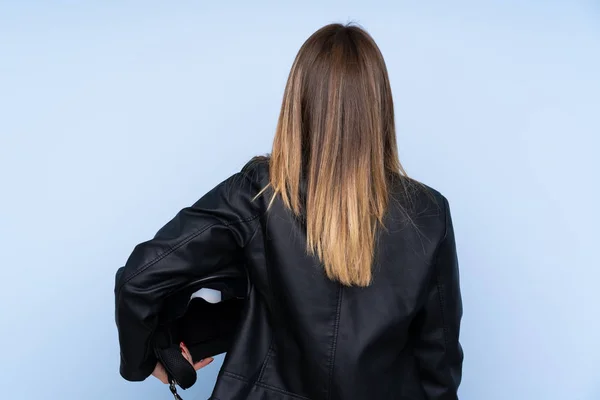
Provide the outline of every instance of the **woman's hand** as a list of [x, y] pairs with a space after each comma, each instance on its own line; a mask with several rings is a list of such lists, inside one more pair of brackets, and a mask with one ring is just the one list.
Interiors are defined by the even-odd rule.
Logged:
[[[197, 363], [193, 363], [192, 357], [188, 349], [183, 342], [179, 344], [182, 354], [187, 361], [190, 362], [196, 371], [210, 364], [214, 359], [212, 358], [208, 358], [201, 360]], [[159, 361], [157, 363], [153, 372], [152, 375], [158, 379], [164, 384], [168, 384], [168, 376], [165, 369]]]

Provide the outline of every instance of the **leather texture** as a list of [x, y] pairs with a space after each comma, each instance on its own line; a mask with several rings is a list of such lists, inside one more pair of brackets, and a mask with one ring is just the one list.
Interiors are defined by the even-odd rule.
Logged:
[[217, 283], [223, 275], [223, 285], [227, 286], [227, 272], [239, 267], [250, 279], [236, 331], [217, 380], [211, 399], [218, 400], [355, 400], [369, 399], [456, 400], [462, 372], [463, 353], [459, 340], [462, 305], [454, 234], [448, 202], [438, 191], [401, 177], [391, 177], [390, 206], [384, 221], [386, 227], [378, 232], [372, 285], [365, 288], [345, 287], [327, 278], [318, 259], [307, 254], [303, 218], [294, 216], [277, 197], [268, 210], [271, 193], [268, 189], [260, 196], [255, 197], [268, 183], [268, 158], [254, 158], [239, 172], [222, 182], [191, 206], [182, 210], [150, 240], [136, 246], [124, 267], [117, 270], [115, 286], [116, 316], [121, 352], [120, 374], [129, 381], [142, 381], [151, 374], [157, 361], [154, 351], [156, 333], [161, 323], [181, 318], [182, 307], [169, 307], [169, 299], [190, 289], [190, 283], [207, 279]]

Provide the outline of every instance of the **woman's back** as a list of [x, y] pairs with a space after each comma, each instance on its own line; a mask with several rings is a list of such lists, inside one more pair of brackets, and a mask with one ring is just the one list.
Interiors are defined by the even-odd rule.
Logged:
[[195, 280], [218, 276], [221, 269], [243, 263], [251, 284], [241, 324], [218, 379], [213, 398], [218, 400], [271, 399], [351, 400], [356, 399], [456, 399], [462, 364], [462, 352], [458, 339], [462, 311], [454, 237], [448, 204], [443, 195], [406, 177], [398, 158], [391, 91], [384, 60], [372, 37], [359, 28], [332, 24], [319, 30], [304, 43], [292, 66], [270, 157], [252, 159], [241, 171], [217, 186], [192, 206], [183, 210], [149, 241], [138, 245], [117, 278], [115, 293], [121, 348], [121, 375], [130, 380], [144, 380], [159, 363], [150, 351], [154, 337], [167, 298]]
[[[248, 308], [236, 342], [227, 356], [213, 396], [218, 399], [289, 399], [297, 398], [320, 399], [454, 399], [460, 380], [462, 353], [458, 340], [461, 307], [453, 233], [447, 202], [439, 193], [399, 177], [392, 185], [391, 196], [396, 198], [385, 217], [386, 229], [378, 233], [372, 283], [367, 287], [348, 287], [327, 278], [317, 257], [306, 253], [306, 230], [303, 219], [293, 215], [280, 200], [275, 200], [266, 213], [269, 197], [260, 197], [252, 203], [255, 192], [269, 180], [268, 162], [259, 160], [249, 164], [243, 172], [246, 182], [238, 186], [242, 179], [234, 178], [230, 191], [237, 199], [246, 198], [253, 212], [263, 214], [243, 252], [253, 285]], [[409, 202], [405, 197], [408, 193], [412, 194]]]

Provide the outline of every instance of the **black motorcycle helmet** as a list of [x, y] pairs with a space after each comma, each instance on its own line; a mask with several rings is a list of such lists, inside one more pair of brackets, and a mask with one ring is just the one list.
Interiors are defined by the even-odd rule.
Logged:
[[[228, 352], [235, 337], [249, 287], [247, 275], [244, 268], [239, 266], [231, 266], [210, 276], [193, 282], [169, 297], [164, 304], [159, 326], [154, 338], [155, 354], [167, 372], [171, 391], [176, 400], [182, 400], [176, 390], [176, 384], [185, 390], [192, 386], [196, 381], [197, 375], [193, 367], [182, 355], [179, 344], [183, 342], [189, 350], [194, 362]], [[203, 288], [220, 291], [222, 299], [217, 303], [211, 303], [200, 297], [191, 298], [193, 294]]]

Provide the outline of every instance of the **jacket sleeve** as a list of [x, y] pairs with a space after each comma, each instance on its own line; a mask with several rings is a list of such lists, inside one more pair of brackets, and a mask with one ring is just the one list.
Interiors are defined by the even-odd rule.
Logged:
[[452, 221], [447, 200], [444, 200], [446, 227], [445, 233], [437, 249], [425, 303], [416, 320], [416, 337], [415, 354], [418, 363], [423, 390], [428, 400], [455, 400], [459, 398], [457, 392], [461, 381], [463, 357], [463, 351], [459, 341], [459, 334], [462, 315], [462, 303], [460, 289], [458, 265]]
[[136, 246], [124, 266], [117, 271], [115, 286], [115, 315], [120, 347], [120, 375], [128, 381], [142, 381], [152, 373], [157, 361], [154, 354], [152, 338], [158, 324], [158, 316], [161, 311], [161, 306], [166, 297], [193, 280], [207, 276], [234, 261], [256, 231], [259, 217], [252, 205], [253, 185], [245, 175], [239, 173], [221, 183], [190, 207], [184, 208], [150, 240]]

